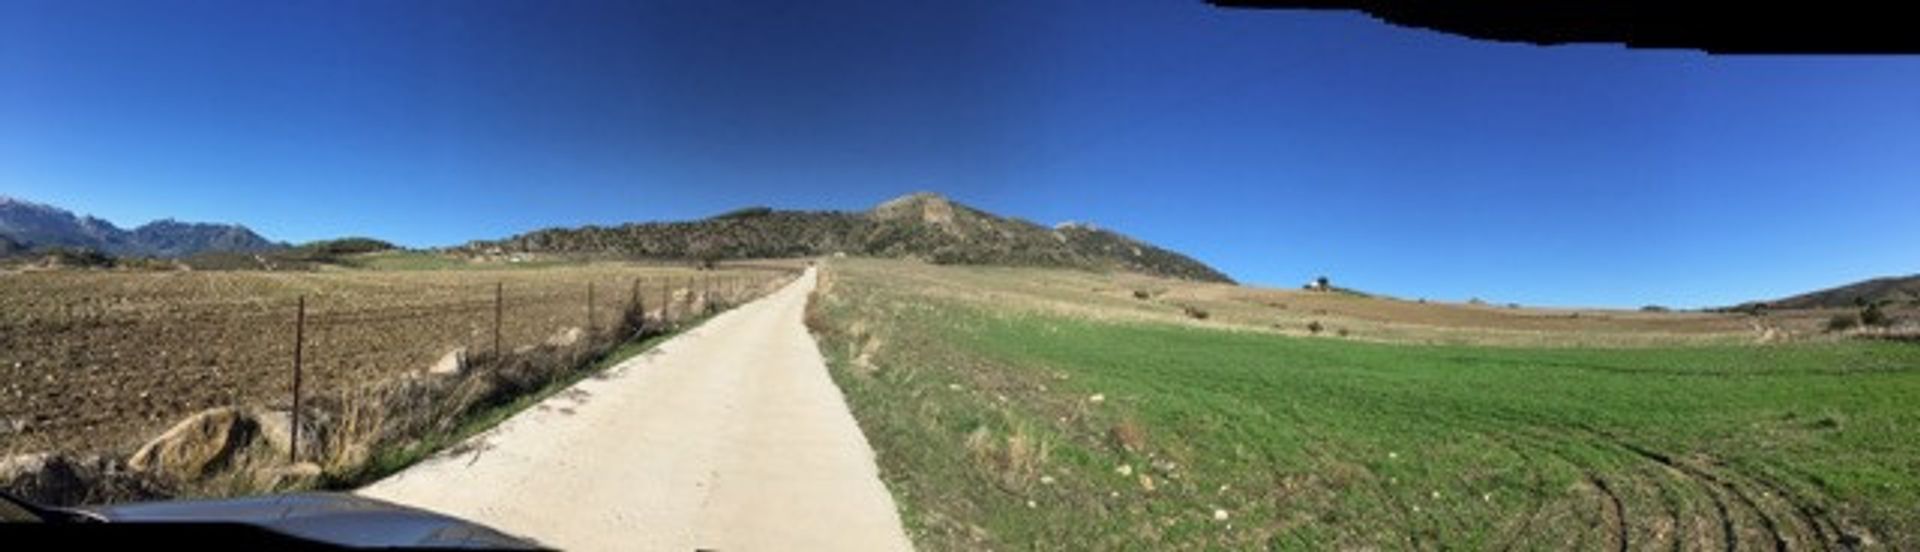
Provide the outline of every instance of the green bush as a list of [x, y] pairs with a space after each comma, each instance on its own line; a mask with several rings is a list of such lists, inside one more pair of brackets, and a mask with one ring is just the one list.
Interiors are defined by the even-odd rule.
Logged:
[[1859, 322], [1864, 325], [1878, 327], [1887, 327], [1892, 325], [1893, 321], [1880, 307], [1878, 303], [1873, 303], [1863, 308], [1859, 315]]

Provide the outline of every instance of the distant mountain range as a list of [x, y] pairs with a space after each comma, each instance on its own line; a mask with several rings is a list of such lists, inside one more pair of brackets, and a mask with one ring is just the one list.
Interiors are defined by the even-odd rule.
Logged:
[[890, 200], [868, 211], [785, 211], [755, 206], [696, 221], [635, 223], [618, 226], [544, 229], [500, 240], [471, 242], [459, 250], [476, 255], [516, 252], [607, 253], [651, 258], [724, 259], [814, 256], [838, 253], [897, 258], [918, 258], [936, 263], [1066, 267], [1103, 270], [1122, 270], [1199, 281], [1232, 282], [1227, 275], [1190, 257], [1085, 224], [1063, 224], [1050, 228], [1019, 219], [998, 216], [960, 204], [935, 194], [921, 193]]
[[149, 223], [130, 230], [122, 229], [107, 221], [89, 216], [79, 216], [60, 208], [0, 195], [0, 256], [12, 255], [58, 247], [91, 249], [120, 257], [183, 257], [209, 252], [255, 253], [283, 249], [286, 245], [265, 239], [244, 226], [227, 224], [187, 223], [168, 219]]

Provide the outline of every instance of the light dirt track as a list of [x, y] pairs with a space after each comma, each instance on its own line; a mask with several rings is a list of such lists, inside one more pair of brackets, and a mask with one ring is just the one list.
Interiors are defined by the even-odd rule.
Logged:
[[891, 496], [878, 479], [873, 455], [802, 323], [803, 310], [817, 277], [811, 271], [774, 294], [731, 311], [549, 399], [467, 443], [363, 489], [360, 494], [454, 515], [566, 550], [910, 550]]

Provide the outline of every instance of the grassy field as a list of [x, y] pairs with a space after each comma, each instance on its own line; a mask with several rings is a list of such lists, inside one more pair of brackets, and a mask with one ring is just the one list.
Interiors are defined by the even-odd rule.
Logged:
[[[918, 545], [928, 549], [1172, 548], [1395, 549], [1817, 549], [1920, 548], [1920, 409], [1920, 346], [1821, 339], [1762, 345], [1739, 316], [1586, 311], [1576, 320], [1559, 311], [1435, 305], [1276, 291], [1241, 291], [1075, 272], [939, 267], [896, 262], [835, 260], [809, 319], [870, 441]], [[1350, 331], [1348, 337], [1292, 331], [1281, 313], [1260, 311], [1262, 301], [1284, 302]], [[1184, 316], [1182, 305], [1213, 309], [1206, 321]], [[1132, 289], [1166, 285], [1149, 299], [1132, 298]]]
[[[382, 253], [367, 259], [380, 270], [331, 270], [311, 272], [209, 271], [33, 271], [0, 274], [0, 454], [53, 450], [75, 452], [125, 450], [190, 413], [215, 406], [278, 405], [288, 402], [297, 298], [306, 295], [305, 384], [308, 393], [334, 392], [426, 368], [457, 348], [477, 354], [492, 350], [496, 285], [501, 290], [501, 343], [508, 350], [530, 347], [563, 336], [572, 328], [610, 328], [636, 294], [656, 314], [663, 304], [686, 310], [690, 288], [743, 296], [782, 277], [765, 267], [696, 272], [690, 268], [609, 263], [572, 263], [484, 270], [442, 266], [421, 255]], [[589, 311], [588, 286], [595, 288]]]

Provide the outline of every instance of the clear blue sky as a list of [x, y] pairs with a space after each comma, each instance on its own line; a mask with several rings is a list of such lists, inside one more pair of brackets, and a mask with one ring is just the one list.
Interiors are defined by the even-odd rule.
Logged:
[[861, 209], [906, 191], [933, 190], [991, 211], [1042, 222], [1091, 221], [1195, 256], [1249, 282], [1291, 286], [1322, 273], [1346, 285], [1410, 297], [1569, 305], [1717, 305], [1792, 293], [1873, 276], [1920, 271], [1920, 58], [1712, 57], [1596, 46], [1549, 48], [1489, 43], [1388, 26], [1355, 14], [1217, 11], [1196, 2], [796, 2], [777, 9], [703, 0], [620, 2], [53, 2], [0, 1], [0, 193], [63, 206], [129, 226], [160, 217], [244, 223], [273, 238], [294, 241], [361, 233], [416, 246], [455, 244], [543, 227], [698, 217], [749, 204], [811, 209]]

